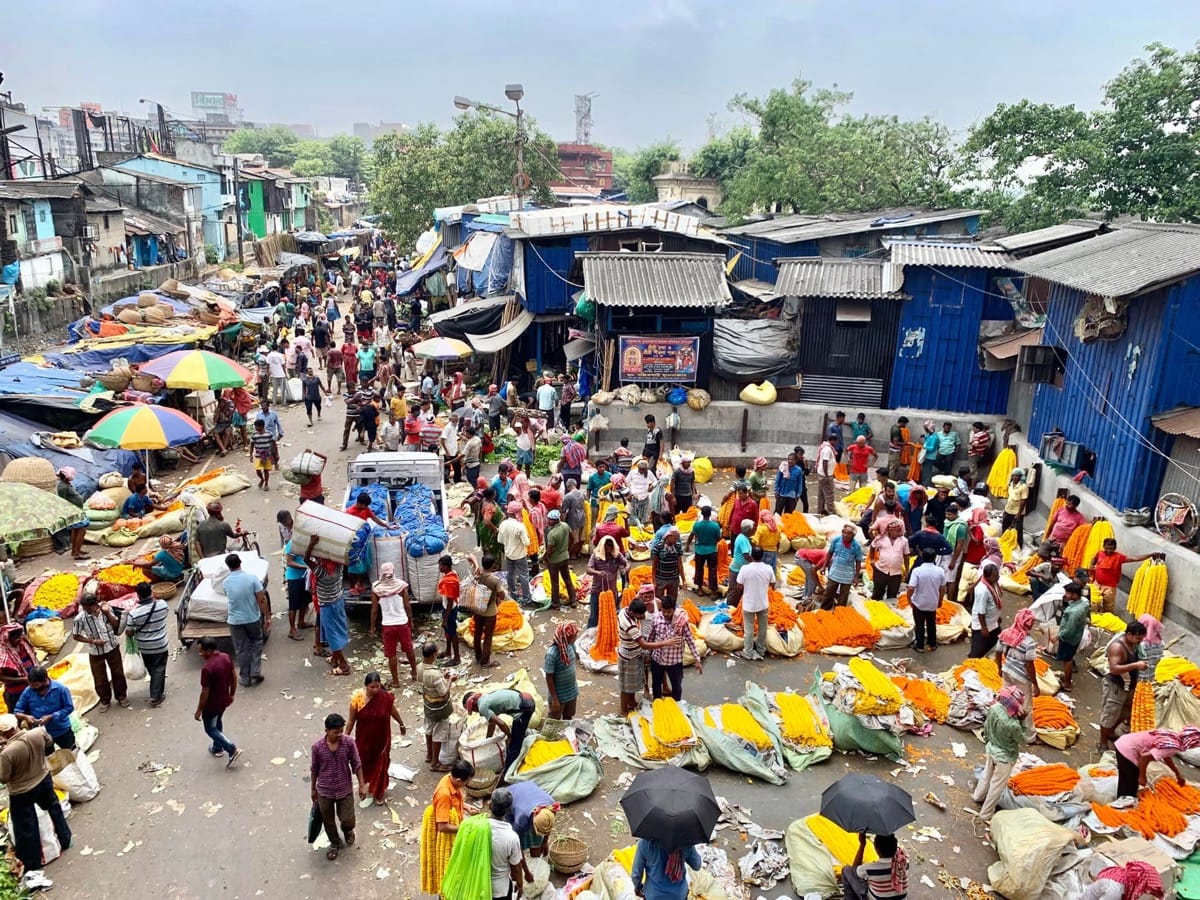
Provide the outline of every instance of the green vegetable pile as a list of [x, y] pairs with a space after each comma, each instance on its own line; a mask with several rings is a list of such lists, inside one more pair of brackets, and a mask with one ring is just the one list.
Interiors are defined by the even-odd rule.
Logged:
[[[561, 458], [561, 445], [538, 443], [535, 447], [535, 454], [531, 474], [535, 477], [545, 477], [551, 474], [552, 470], [551, 466]], [[492, 463], [498, 463], [507, 458], [515, 461], [517, 450], [515, 437], [504, 437], [496, 441], [494, 451], [485, 457], [485, 462]]]

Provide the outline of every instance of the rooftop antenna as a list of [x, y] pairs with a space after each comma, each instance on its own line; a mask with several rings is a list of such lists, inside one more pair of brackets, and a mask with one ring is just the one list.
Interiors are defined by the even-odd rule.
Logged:
[[591, 112], [593, 99], [599, 95], [594, 92], [575, 95], [576, 144], [591, 144], [591, 131], [593, 122]]

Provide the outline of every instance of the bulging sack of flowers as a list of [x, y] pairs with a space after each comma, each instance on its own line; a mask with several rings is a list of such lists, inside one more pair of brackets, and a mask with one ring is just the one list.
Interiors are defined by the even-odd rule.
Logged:
[[697, 483], [705, 484], [711, 481], [714, 473], [714, 467], [710, 459], [706, 457], [696, 457], [692, 463], [692, 468], [695, 473]]
[[740, 392], [739, 397], [743, 402], [755, 405], [771, 405], [777, 400], [777, 392], [775, 387], [770, 381], [765, 381], [759, 384], [748, 385]]
[[26, 587], [17, 614], [18, 618], [24, 618], [34, 608], [48, 609], [61, 618], [71, 618], [76, 614], [82, 594], [82, 582], [76, 574], [67, 572], [45, 572]]
[[705, 390], [697, 388], [687, 390], [686, 404], [693, 410], [700, 411], [706, 408], [711, 402], [711, 395]]
[[784, 784], [786, 771], [773, 739], [767, 734], [769, 745], [764, 748], [759, 746], [760, 736], [767, 733], [742, 706], [735, 704], [725, 704], [713, 707], [691, 708], [690, 717], [696, 732], [708, 751], [713, 761], [727, 769], [774, 784]]

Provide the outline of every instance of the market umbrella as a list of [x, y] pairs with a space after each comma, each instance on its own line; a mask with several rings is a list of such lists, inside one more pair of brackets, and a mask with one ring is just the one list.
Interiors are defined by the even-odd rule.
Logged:
[[720, 815], [720, 809], [707, 778], [672, 765], [638, 774], [620, 801], [634, 836], [652, 839], [664, 849], [670, 851], [708, 842]]
[[0, 486], [0, 541], [12, 544], [45, 536], [85, 521], [87, 513], [53, 493], [22, 482], [2, 482]]
[[190, 390], [217, 390], [228, 388], [242, 387], [252, 382], [251, 372], [231, 359], [206, 350], [181, 350], [166, 354], [139, 367], [139, 372], [152, 375], [163, 381], [168, 388]]
[[460, 340], [438, 337], [419, 342], [412, 345], [412, 351], [419, 358], [444, 361], [461, 359], [472, 354], [473, 350], [470, 345]]
[[866, 832], [877, 835], [892, 834], [915, 820], [912, 797], [900, 787], [872, 775], [852, 774], [843, 777], [823, 791], [820, 814], [846, 831], [853, 833]]
[[137, 404], [112, 411], [99, 420], [94, 427], [84, 434], [84, 440], [105, 447], [117, 447], [128, 450], [154, 450], [189, 444], [199, 439], [203, 433], [202, 428], [194, 419], [172, 408], [153, 405]]

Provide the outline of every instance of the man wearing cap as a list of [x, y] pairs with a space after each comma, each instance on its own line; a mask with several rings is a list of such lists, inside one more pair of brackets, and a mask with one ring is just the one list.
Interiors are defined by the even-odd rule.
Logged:
[[[548, 838], [553, 828], [560, 806], [547, 791], [532, 781], [525, 781], [512, 784], [509, 789], [513, 802], [509, 820], [519, 840], [522, 850], [529, 850], [529, 857], [536, 858], [544, 855], [548, 846]], [[526, 880], [532, 882], [533, 878], [527, 863], [523, 858], [522, 865]]]
[[985, 821], [990, 821], [996, 810], [997, 804], [1008, 783], [1009, 777], [1020, 752], [1025, 743], [1024, 708], [1025, 697], [1020, 688], [1009, 686], [1001, 690], [996, 697], [997, 702], [990, 707], [983, 726], [983, 737], [985, 741], [985, 765], [972, 796], [973, 800], [981, 806], [977, 813], [969, 809], [967, 811]]
[[127, 699], [127, 683], [124, 671], [121, 650], [117, 636], [123, 629], [123, 623], [120, 617], [113, 612], [107, 603], [102, 605], [94, 595], [83, 597], [81, 607], [73, 622], [72, 631], [76, 641], [87, 646], [88, 659], [94, 683], [100, 702], [100, 712], [107, 712], [115, 693], [118, 704], [125, 709], [131, 705]]
[[508, 590], [510, 597], [518, 602], [528, 602], [531, 598], [528, 555], [531, 541], [521, 517], [522, 509], [520, 502], [512, 501], [506, 505], [506, 519], [498, 526], [497, 539], [504, 551]]
[[44, 727], [33, 727], [26, 731], [19, 730], [17, 717], [10, 714], [0, 715], [0, 782], [7, 787], [9, 795], [9, 811], [14, 839], [14, 850], [25, 871], [21, 886], [26, 888], [49, 887], [51, 882], [42, 875], [42, 850], [37, 813], [39, 807], [48, 814], [62, 850], [68, 849], [72, 841], [72, 834], [53, 786], [47, 758], [54, 748], [54, 743]]
[[549, 510], [546, 514], [548, 525], [545, 536], [545, 563], [548, 569], [551, 588], [551, 606], [556, 609], [560, 604], [560, 580], [566, 592], [566, 605], [570, 607], [575, 605], [575, 590], [569, 565], [570, 555], [570, 526], [562, 520], [560, 510]]

